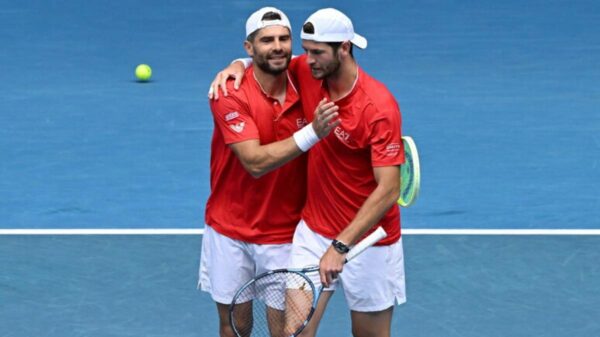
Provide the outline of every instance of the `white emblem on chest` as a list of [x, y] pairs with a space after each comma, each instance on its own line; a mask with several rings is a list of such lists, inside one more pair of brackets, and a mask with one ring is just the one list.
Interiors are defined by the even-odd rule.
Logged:
[[350, 134], [338, 126], [338, 127], [335, 128], [334, 133], [338, 139], [345, 143], [348, 143], [350, 138]]

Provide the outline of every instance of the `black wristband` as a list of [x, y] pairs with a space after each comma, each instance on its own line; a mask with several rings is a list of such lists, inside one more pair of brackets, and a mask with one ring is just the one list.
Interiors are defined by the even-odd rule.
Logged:
[[350, 248], [345, 244], [339, 241], [334, 239], [331, 244], [336, 251], [341, 254], [345, 254], [349, 252]]

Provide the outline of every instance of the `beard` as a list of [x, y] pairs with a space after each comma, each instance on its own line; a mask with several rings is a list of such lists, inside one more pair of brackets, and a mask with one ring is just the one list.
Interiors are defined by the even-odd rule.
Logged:
[[341, 62], [336, 58], [335, 57], [332, 61], [317, 68], [313, 67], [311, 67], [311, 71], [312, 75], [314, 78], [319, 80], [324, 79], [333, 75], [337, 73], [341, 65]]
[[[289, 63], [291, 59], [291, 53], [280, 52], [278, 53], [274, 53], [255, 55], [253, 61], [256, 66], [266, 73], [273, 75], [278, 75], [282, 73], [287, 70]], [[283, 57], [285, 58], [285, 62], [279, 65], [273, 65], [268, 61], [277, 57], [278, 58]]]

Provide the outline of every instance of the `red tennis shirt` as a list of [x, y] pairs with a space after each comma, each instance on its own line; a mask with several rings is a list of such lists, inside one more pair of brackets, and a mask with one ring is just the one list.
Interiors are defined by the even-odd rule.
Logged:
[[211, 146], [211, 192], [206, 207], [206, 223], [220, 233], [233, 239], [260, 244], [275, 244], [291, 242], [296, 225], [299, 221], [306, 197], [306, 155], [302, 155], [279, 168], [257, 179], [251, 176], [245, 169], [238, 158], [228, 145], [234, 143], [252, 139], [259, 139], [262, 145], [285, 139], [306, 125], [306, 121], [295, 85], [288, 76], [286, 96], [283, 106], [276, 99], [269, 96], [264, 92], [255, 78], [252, 66], [245, 71], [245, 79], [238, 90], [233, 90], [233, 81], [228, 82], [228, 97], [221, 96], [219, 100], [211, 100], [210, 104], [215, 126]]
[[[384, 85], [368, 75], [359, 66], [357, 80], [349, 94], [335, 102], [339, 107], [340, 126], [309, 150], [307, 202], [302, 214], [303, 219], [312, 230], [328, 238], [335, 238], [354, 218], [362, 205], [377, 186], [373, 171], [373, 167], [396, 166], [404, 162], [404, 151], [401, 139], [401, 116], [398, 104], [392, 95]], [[314, 79], [306, 62], [306, 54], [293, 59], [289, 70], [298, 81], [303, 105], [308, 121], [312, 121], [315, 109], [321, 99], [329, 96], [325, 81]], [[381, 225], [389, 235], [377, 244], [386, 245], [396, 242], [400, 237], [400, 211], [396, 203], [366, 235]]]

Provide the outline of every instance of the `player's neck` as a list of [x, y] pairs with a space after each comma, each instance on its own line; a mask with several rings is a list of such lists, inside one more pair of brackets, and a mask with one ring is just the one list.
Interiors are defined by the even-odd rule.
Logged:
[[285, 100], [285, 96], [287, 87], [287, 72], [283, 72], [277, 75], [267, 73], [256, 67], [254, 70], [254, 76], [257, 82], [265, 94], [278, 100], [282, 105]]
[[346, 61], [342, 62], [339, 69], [333, 74], [332, 74], [326, 78], [328, 91], [332, 101], [335, 101], [344, 97], [349, 94], [352, 89], [353, 89], [357, 79], [358, 73], [358, 67], [354, 59], [351, 58]]

